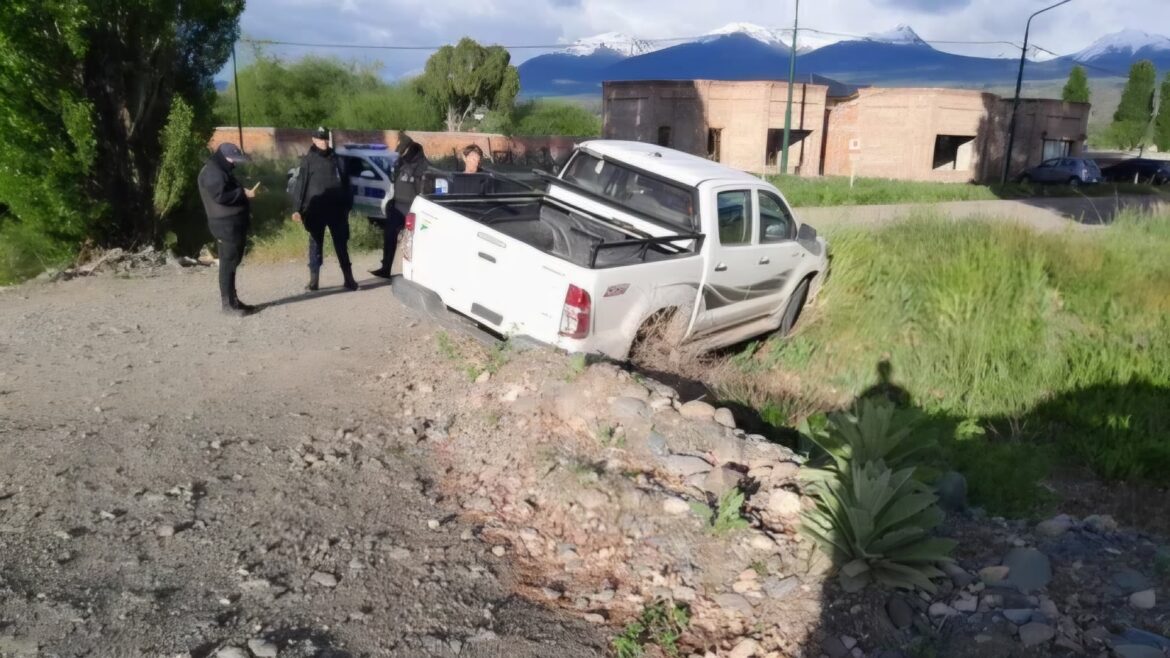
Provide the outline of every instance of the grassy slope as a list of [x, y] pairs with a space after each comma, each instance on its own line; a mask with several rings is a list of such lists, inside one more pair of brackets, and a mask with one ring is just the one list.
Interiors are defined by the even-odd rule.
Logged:
[[1025, 513], [1037, 500], [1036, 483], [1044, 473], [1048, 454], [1089, 466], [1105, 477], [1156, 480], [1170, 467], [1170, 298], [1170, 215], [1153, 219], [1127, 215], [1108, 231], [1042, 235], [1008, 225], [913, 220], [876, 231], [841, 230], [832, 235], [833, 270], [821, 301], [791, 340], [773, 339], [735, 360], [747, 380], [733, 394], [780, 417], [813, 406], [845, 404], [879, 381], [875, 369], [884, 359], [892, 365], [892, 380], [951, 437], [963, 438], [947, 442], [949, 458], [968, 474], [974, 495], [995, 511]]

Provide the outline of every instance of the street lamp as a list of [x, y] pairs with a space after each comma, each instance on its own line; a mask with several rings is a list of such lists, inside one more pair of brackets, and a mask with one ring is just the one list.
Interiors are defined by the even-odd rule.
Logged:
[[1070, 2], [1072, 0], [1062, 0], [1032, 14], [1027, 21], [1023, 46], [1020, 60], [1019, 69], [1012, 111], [1010, 119], [1002, 182], [1007, 184], [1010, 171], [1015, 134], [1018, 110], [1020, 103], [1020, 97], [1029, 38], [1031, 21], [1038, 15]]
[[782, 145], [780, 173], [785, 175], [787, 171], [790, 141], [793, 97], [794, 88], [796, 58], [798, 42], [799, 18], [799, 0], [795, 0], [795, 13], [788, 80], [787, 100]]

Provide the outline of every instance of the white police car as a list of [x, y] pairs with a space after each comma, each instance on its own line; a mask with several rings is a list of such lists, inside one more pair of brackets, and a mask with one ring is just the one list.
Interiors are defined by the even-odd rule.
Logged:
[[[361, 213], [372, 219], [384, 219], [393, 197], [392, 173], [399, 157], [397, 153], [384, 144], [343, 144], [334, 148], [350, 178], [350, 183], [354, 193], [354, 212]], [[299, 166], [289, 170], [286, 191], [291, 195], [299, 170]]]

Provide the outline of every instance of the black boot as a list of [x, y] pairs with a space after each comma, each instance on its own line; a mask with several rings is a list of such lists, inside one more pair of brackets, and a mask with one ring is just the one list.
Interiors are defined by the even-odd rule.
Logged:
[[391, 278], [390, 268], [384, 266], [377, 269], [369, 271], [374, 276], [387, 279]]
[[355, 279], [354, 279], [351, 266], [342, 266], [342, 271], [344, 279], [344, 288], [350, 291], [358, 291], [359, 286]]
[[249, 312], [238, 305], [238, 302], [229, 297], [221, 298], [222, 309], [222, 313], [229, 316], [238, 317], [245, 317]]
[[308, 291], [317, 291], [319, 288], [319, 269], [311, 269], [309, 282], [305, 288]]

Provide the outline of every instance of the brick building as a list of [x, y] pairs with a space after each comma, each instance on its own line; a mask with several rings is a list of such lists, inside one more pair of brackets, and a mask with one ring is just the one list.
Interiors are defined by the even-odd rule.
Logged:
[[[794, 88], [789, 172], [801, 175], [850, 175], [945, 182], [994, 181], [1001, 175], [1011, 101], [974, 90], [894, 88], [850, 88], [823, 79], [823, 84], [799, 82]], [[747, 171], [777, 173], [788, 83], [769, 81], [735, 82], [697, 80], [691, 81], [606, 82], [604, 88], [604, 136], [656, 143], [710, 158]], [[1012, 168], [1013, 175], [1048, 158], [1082, 153], [1090, 105], [1048, 100], [1026, 100], [1021, 103]]]

